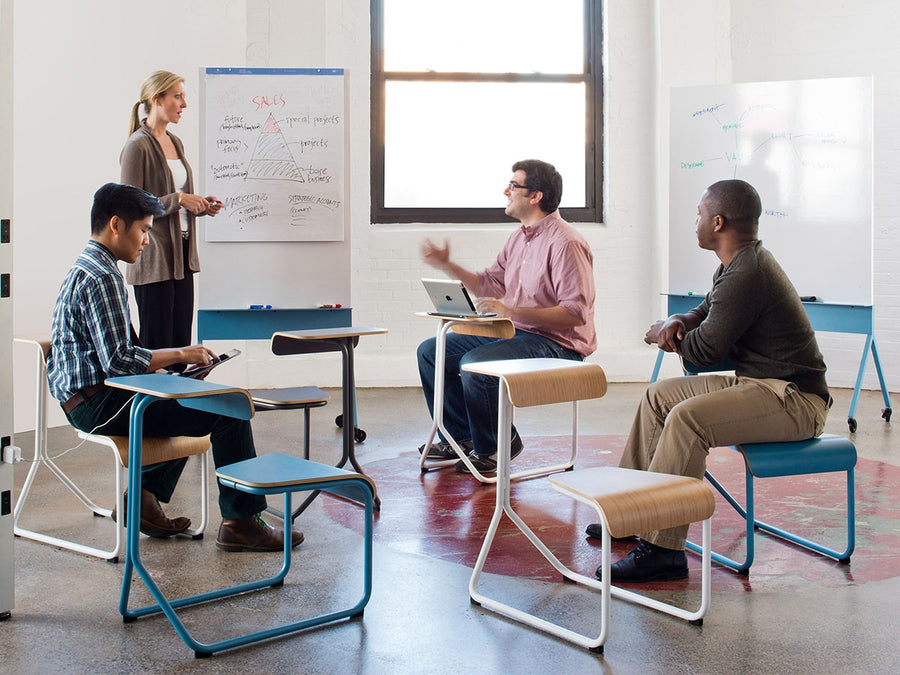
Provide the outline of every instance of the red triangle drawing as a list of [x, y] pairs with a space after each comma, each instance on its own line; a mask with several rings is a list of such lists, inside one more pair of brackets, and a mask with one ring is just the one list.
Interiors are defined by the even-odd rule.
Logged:
[[263, 133], [281, 133], [278, 125], [271, 112], [264, 126]]

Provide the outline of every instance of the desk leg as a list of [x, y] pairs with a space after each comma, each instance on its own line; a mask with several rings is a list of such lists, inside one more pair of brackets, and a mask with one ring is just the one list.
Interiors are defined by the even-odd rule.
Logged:
[[[342, 356], [342, 456], [335, 467], [342, 468], [349, 461], [354, 470], [361, 474], [365, 473], [355, 457], [354, 433], [356, 429], [355, 402], [354, 337], [335, 340], [340, 349]], [[311, 492], [293, 512], [291, 516], [292, 523], [304, 511], [320, 493], [319, 489]], [[380, 511], [380, 499], [376, 494], [373, 499], [373, 507], [375, 511]]]
[[[342, 388], [341, 397], [344, 413], [344, 450], [338, 468], [342, 467], [349, 461], [351, 466], [355, 469], [357, 473], [365, 474], [356, 458], [356, 447], [353, 436], [356, 429], [356, 374], [353, 356], [354, 338], [350, 337], [340, 341], [341, 355], [343, 361], [342, 376]], [[376, 493], [374, 500], [374, 507], [376, 511], [381, 511], [381, 500]]]
[[431, 428], [419, 460], [420, 471], [425, 474], [431, 466], [444, 465], [445, 462], [431, 463], [426, 466], [428, 452], [436, 437], [439, 427], [446, 437], [447, 435], [442, 428], [443, 408], [443, 397], [445, 357], [445, 343], [448, 322], [442, 321], [439, 325], [436, 336], [435, 349], [435, 370], [432, 413], [433, 419]]
[[426, 473], [430, 468], [448, 466], [456, 463], [457, 459], [428, 461], [427, 452], [436, 437], [438, 431], [446, 438], [460, 459], [464, 459], [466, 455], [462, 448], [447, 430], [443, 422], [444, 406], [445, 368], [446, 356], [446, 336], [452, 326], [459, 322], [448, 320], [442, 320], [436, 333], [435, 352], [435, 370], [433, 404], [433, 423], [425, 445], [425, 449], [419, 458], [420, 472]]
[[[518, 621], [596, 651], [601, 651], [608, 633], [610, 585], [608, 573], [604, 582], [588, 578], [571, 570], [561, 563], [558, 559], [524, 522], [513, 509], [510, 502], [510, 446], [511, 436], [510, 427], [514, 411], [509, 400], [505, 382], [501, 378], [498, 420], [498, 466], [495, 510], [482, 547], [470, 578], [469, 591], [471, 601], [487, 609], [504, 614]], [[601, 591], [601, 631], [598, 637], [582, 635], [534, 615], [488, 597], [478, 591], [478, 582], [504, 512], [551, 565], [566, 578]], [[604, 565], [609, 566], [609, 536], [604, 530]]]
[[153, 611], [162, 611], [170, 621], [183, 639], [189, 636], [185, 627], [140, 558], [140, 514], [141, 508], [143, 419], [146, 408], [159, 399], [147, 394], [137, 393], [131, 405], [129, 434], [127, 540], [126, 559], [123, 574], [123, 582], [120, 600], [120, 612], [125, 623], [130, 622], [147, 613], [146, 608], [142, 610], [128, 610], [128, 601], [132, 579], [132, 570], [136, 571], [157, 603]]
[[355, 457], [354, 430], [356, 426], [355, 393], [354, 350], [353, 345], [350, 339], [339, 341], [342, 353], [342, 406], [344, 423], [342, 428], [343, 434], [343, 451], [342, 460], [337, 466], [342, 467], [348, 460], [357, 472], [363, 473]]

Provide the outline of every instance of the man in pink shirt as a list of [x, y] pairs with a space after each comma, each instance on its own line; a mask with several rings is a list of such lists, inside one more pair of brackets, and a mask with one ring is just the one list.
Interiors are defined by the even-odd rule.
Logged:
[[[481, 272], [472, 272], [451, 261], [449, 243], [439, 246], [426, 239], [422, 247], [423, 261], [462, 281], [478, 298], [477, 309], [511, 319], [517, 331], [514, 337], [507, 340], [447, 333], [444, 399], [444, 423], [449, 433], [469, 451], [469, 458], [480, 473], [496, 472], [498, 379], [462, 371], [462, 365], [475, 362], [527, 358], [558, 358], [581, 360], [596, 350], [594, 311], [595, 293], [591, 250], [582, 235], [562, 219], [557, 209], [562, 193], [562, 178], [553, 166], [540, 160], [523, 160], [512, 165], [513, 177], [504, 191], [508, 201], [505, 212], [522, 224], [511, 233], [493, 265]], [[432, 414], [435, 362], [435, 337], [420, 343], [417, 354], [419, 371], [427, 404]], [[456, 454], [443, 437], [427, 449], [429, 459], [452, 459]], [[521, 453], [523, 445], [518, 433], [512, 428], [512, 458]], [[458, 461], [456, 471], [469, 472], [464, 462]]]

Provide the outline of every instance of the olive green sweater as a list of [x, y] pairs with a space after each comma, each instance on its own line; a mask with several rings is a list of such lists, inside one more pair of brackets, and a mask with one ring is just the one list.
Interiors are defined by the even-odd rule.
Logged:
[[772, 378], [793, 382], [802, 392], [820, 395], [827, 403], [829, 395], [825, 377], [826, 367], [809, 320], [798, 294], [785, 273], [770, 252], [758, 241], [740, 250], [727, 267], [720, 265], [714, 275], [712, 288], [701, 304], [689, 313], [701, 319], [699, 326], [686, 334], [680, 346], [682, 357], [699, 365], [712, 365], [727, 357], [733, 362], [737, 377]]

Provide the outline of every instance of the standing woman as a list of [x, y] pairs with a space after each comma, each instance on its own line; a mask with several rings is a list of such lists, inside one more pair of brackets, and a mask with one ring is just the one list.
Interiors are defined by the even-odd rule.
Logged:
[[[193, 274], [199, 271], [196, 217], [206, 215], [215, 216], [223, 206], [214, 196], [202, 197], [193, 193], [192, 170], [185, 157], [182, 141], [167, 130], [168, 124], [178, 124], [186, 104], [183, 78], [167, 71], [156, 71], [143, 82], [139, 101], [132, 107], [130, 135], [120, 155], [121, 182], [147, 190], [161, 200], [166, 213], [155, 218], [147, 245], [138, 260], [126, 267], [126, 279], [134, 288], [140, 323], [140, 340], [149, 349], [185, 346], [191, 344], [194, 293]], [[138, 119], [141, 105], [145, 119]]]

